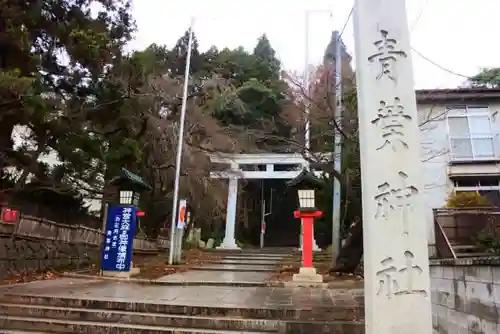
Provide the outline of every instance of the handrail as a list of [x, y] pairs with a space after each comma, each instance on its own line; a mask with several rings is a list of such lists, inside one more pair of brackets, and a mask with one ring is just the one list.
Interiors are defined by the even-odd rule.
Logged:
[[457, 257], [442, 227], [437, 220], [437, 219], [434, 218], [435, 232], [436, 242], [436, 246], [438, 254], [441, 258], [451, 258], [456, 259]]

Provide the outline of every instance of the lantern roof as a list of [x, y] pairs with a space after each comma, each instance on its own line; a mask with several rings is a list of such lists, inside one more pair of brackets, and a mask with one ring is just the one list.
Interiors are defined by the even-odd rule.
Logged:
[[293, 188], [309, 188], [318, 189], [323, 187], [323, 183], [322, 180], [315, 176], [313, 172], [305, 168], [293, 179], [292, 179], [286, 183], [287, 186]]
[[135, 191], [140, 192], [148, 190], [152, 190], [152, 188], [143, 178], [136, 174], [131, 172], [125, 168], [122, 167], [120, 170], [120, 174], [112, 179], [110, 182], [110, 184], [120, 187], [122, 189], [128, 189]]

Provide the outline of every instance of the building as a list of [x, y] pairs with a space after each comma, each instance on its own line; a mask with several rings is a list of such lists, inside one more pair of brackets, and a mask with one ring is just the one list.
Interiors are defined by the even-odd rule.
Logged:
[[[421, 127], [421, 152], [423, 164], [424, 192], [430, 246], [434, 246], [435, 239], [432, 208], [442, 208], [451, 192], [476, 191], [488, 197], [493, 204], [500, 205], [500, 139], [498, 135], [500, 128], [500, 88], [493, 89], [477, 88], [459, 88], [455, 89], [433, 89], [417, 91], [417, 104]], [[434, 247], [429, 247], [432, 253]]]

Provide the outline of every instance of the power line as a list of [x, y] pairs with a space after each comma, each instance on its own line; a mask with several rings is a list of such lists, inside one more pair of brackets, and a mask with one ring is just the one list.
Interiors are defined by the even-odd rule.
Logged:
[[348, 16], [339, 35], [338, 39], [340, 40], [346, 28], [349, 21], [352, 16], [355, 7], [354, 3], [353, 6], [352, 6]]
[[457, 76], [462, 77], [469, 80], [473, 79], [472, 77], [456, 72], [446, 68], [424, 55], [413, 47], [411, 47], [412, 50], [421, 57], [425, 60], [444, 71], [454, 75]]
[[494, 86], [498, 85], [498, 83], [490, 79], [482, 78], [477, 78], [473, 76], [468, 76], [454, 71], [446, 68], [439, 64], [434, 61], [417, 50], [415, 48], [411, 47], [411, 48], [414, 52], [425, 60], [442, 70], [453, 75], [467, 79], [468, 81], [472, 81], [477, 83], [494, 85]]
[[428, 5], [430, 0], [426, 0], [425, 4], [422, 7], [420, 12], [417, 16], [415, 20], [410, 24], [410, 32], [414, 30], [416, 25], [423, 15]]

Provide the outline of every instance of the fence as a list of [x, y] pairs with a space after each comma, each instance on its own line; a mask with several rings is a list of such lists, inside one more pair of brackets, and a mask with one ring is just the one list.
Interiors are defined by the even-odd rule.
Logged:
[[449, 241], [450, 245], [463, 245], [465, 246], [474, 244], [474, 236], [485, 229], [500, 231], [500, 208], [462, 208], [460, 209], [434, 209], [434, 217], [435, 221], [442, 229], [442, 231]]
[[[27, 215], [22, 215], [16, 224], [0, 222], [0, 279], [17, 274], [21, 276], [31, 272], [44, 271], [51, 268], [72, 267], [83, 267], [98, 263], [103, 234], [100, 230], [78, 225], [66, 225]], [[133, 245], [134, 253], [153, 253], [168, 247], [168, 240], [164, 238], [153, 239], [141, 238], [135, 238]]]
[[[91, 228], [79, 225], [70, 225], [62, 224], [39, 218], [28, 215], [21, 215], [20, 221], [16, 224], [10, 224], [0, 223], [0, 235], [16, 238], [41, 239], [48, 240], [55, 240], [61, 242], [76, 244], [83, 244], [91, 246], [98, 246], [101, 244], [103, 235], [101, 230]], [[150, 251], [168, 247], [168, 240], [161, 237], [155, 240], [146, 238], [134, 238], [134, 250], [139, 251]]]

